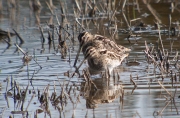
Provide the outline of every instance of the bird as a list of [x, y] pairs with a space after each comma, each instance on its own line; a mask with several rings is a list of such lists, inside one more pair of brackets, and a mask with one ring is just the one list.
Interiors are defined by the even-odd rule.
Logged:
[[131, 49], [125, 47], [120, 45], [116, 45], [118, 44], [116, 43], [110, 39], [104, 36], [98, 35], [97, 34], [93, 35], [88, 32], [84, 32], [79, 34], [78, 39], [80, 44], [80, 48], [82, 48], [83, 55], [88, 46], [92, 46], [96, 48], [97, 49], [107, 49], [109, 51], [119, 53], [123, 53], [131, 51]]
[[108, 69], [110, 73], [113, 69], [113, 68], [118, 66], [121, 65], [122, 61], [130, 54], [127, 53], [131, 51], [131, 49], [125, 47], [117, 44], [113, 41], [106, 37], [101, 35], [95, 34], [94, 35], [88, 32], [83, 32], [79, 34], [78, 39], [80, 44], [76, 57], [74, 65], [75, 67], [80, 51], [82, 50], [84, 57], [84, 59], [78, 67], [77, 69], [79, 69], [82, 64], [85, 60], [87, 60], [89, 67], [90, 70], [98, 71], [102, 71], [106, 69]]
[[95, 47], [91, 46], [89, 46], [86, 50], [84, 55], [88, 63], [90, 72], [95, 71], [100, 71], [107, 70], [111, 73], [113, 69], [121, 64], [124, 59], [125, 58], [130, 54], [128, 53], [118, 53], [120, 54], [110, 51], [109, 51], [106, 49], [96, 49]]

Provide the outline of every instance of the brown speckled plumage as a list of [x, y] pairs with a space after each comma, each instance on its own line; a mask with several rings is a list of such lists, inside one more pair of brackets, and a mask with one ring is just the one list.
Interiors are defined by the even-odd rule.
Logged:
[[88, 63], [90, 69], [94, 70], [101, 71], [105, 69], [109, 69], [110, 71], [111, 72], [114, 67], [119, 66], [124, 59], [124, 58], [128, 56], [129, 55], [125, 52], [128, 52], [132, 50], [130, 49], [120, 45], [117, 45], [113, 40], [112, 42], [109, 38], [99, 35], [93, 35], [87, 32], [84, 32], [79, 34], [78, 39], [80, 43], [81, 48], [84, 55], [87, 59]]

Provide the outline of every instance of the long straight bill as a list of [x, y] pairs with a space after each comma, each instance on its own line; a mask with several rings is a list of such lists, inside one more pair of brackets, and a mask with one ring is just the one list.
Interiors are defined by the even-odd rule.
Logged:
[[82, 65], [86, 59], [85, 57], [82, 62], [80, 64], [76, 69], [76, 70], [80, 70], [79, 69]]
[[73, 72], [72, 77], [75, 75], [76, 72], [77, 74], [79, 69], [87, 58], [84, 58], [84, 59], [76, 69], [74, 73]]
[[76, 69], [74, 73], [72, 74], [72, 78], [75, 74], [76, 73], [78, 73], [80, 75], [78, 71], [79, 69], [87, 58], [89, 57], [89, 53], [83, 60], [80, 64]]
[[76, 56], [75, 61], [73, 66], [76, 67], [76, 64], [81, 50], [81, 49], [80, 45]]

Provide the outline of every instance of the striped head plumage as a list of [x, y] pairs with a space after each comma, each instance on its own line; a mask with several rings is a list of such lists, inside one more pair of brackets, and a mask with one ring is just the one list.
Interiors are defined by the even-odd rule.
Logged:
[[91, 40], [93, 40], [93, 35], [87, 32], [83, 32], [79, 34], [78, 39], [80, 44], [80, 48], [81, 47], [85, 44]]

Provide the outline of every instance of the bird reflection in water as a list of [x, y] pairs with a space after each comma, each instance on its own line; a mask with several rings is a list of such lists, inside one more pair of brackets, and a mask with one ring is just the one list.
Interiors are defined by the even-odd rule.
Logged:
[[94, 80], [91, 79], [88, 75], [86, 71], [84, 71], [84, 77], [86, 81], [81, 83], [81, 94], [86, 100], [86, 107], [89, 109], [93, 109], [98, 107], [98, 104], [110, 103], [114, 101], [116, 99], [120, 97], [120, 101], [122, 104], [123, 98], [123, 87], [119, 81], [117, 81], [117, 78], [111, 76], [111, 77], [106, 76], [106, 72], [105, 74], [102, 74], [102, 78], [98, 78]]

